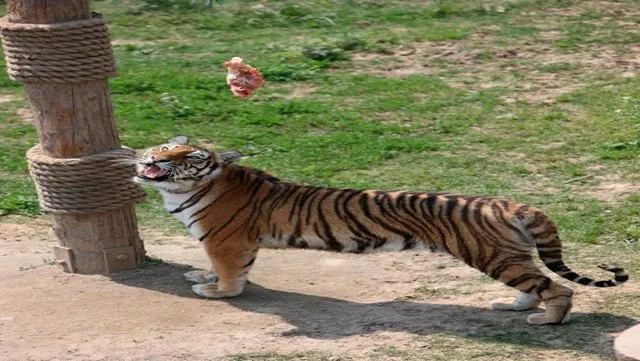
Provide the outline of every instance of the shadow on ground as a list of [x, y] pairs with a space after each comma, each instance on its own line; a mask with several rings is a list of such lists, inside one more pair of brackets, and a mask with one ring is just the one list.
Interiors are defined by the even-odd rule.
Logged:
[[[400, 300], [372, 303], [361, 303], [332, 298], [268, 289], [256, 284], [248, 284], [242, 295], [235, 298], [210, 301], [227, 303], [240, 310], [278, 316], [296, 328], [283, 334], [284, 337], [301, 336], [319, 339], [337, 339], [349, 336], [362, 335], [383, 331], [411, 333], [417, 335], [448, 334], [493, 344], [498, 343], [552, 350], [572, 350], [607, 356], [613, 355], [613, 333], [619, 332], [638, 322], [632, 318], [600, 312], [592, 313], [573, 312], [570, 324], [558, 326], [531, 326], [526, 323], [526, 315], [533, 312], [543, 312], [541, 309], [525, 312], [496, 311], [492, 309], [448, 304], [422, 303]], [[189, 283], [183, 279], [182, 273], [194, 269], [187, 265], [175, 263], [166, 263], [111, 275], [113, 281], [129, 286], [138, 287], [188, 298], [200, 298], [191, 291]]]

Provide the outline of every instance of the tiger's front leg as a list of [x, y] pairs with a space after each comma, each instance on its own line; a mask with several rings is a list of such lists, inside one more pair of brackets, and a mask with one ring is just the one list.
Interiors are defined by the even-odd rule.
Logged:
[[247, 250], [245, 242], [228, 239], [222, 247], [212, 240], [205, 240], [204, 246], [212, 264], [212, 272], [217, 276], [217, 280], [207, 283], [199, 283], [192, 286], [192, 290], [198, 295], [209, 298], [216, 298], [233, 297], [238, 295], [242, 292], [247, 281], [248, 274], [253, 265], [257, 255], [257, 248], [252, 250]]
[[204, 283], [217, 282], [218, 278], [214, 271], [197, 270], [193, 270], [195, 271], [190, 271], [183, 274], [186, 280], [195, 283]]

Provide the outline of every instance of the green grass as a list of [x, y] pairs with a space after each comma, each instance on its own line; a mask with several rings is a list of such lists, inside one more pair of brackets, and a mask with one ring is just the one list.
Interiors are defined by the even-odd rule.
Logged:
[[316, 361], [349, 360], [349, 358], [334, 358], [326, 353], [322, 352], [299, 352], [288, 354], [282, 354], [270, 352], [264, 353], [245, 353], [233, 355], [228, 358], [229, 361], [293, 361], [297, 360]]
[[15, 214], [33, 216], [40, 214], [40, 210], [35, 192], [28, 191], [34, 186], [31, 181], [25, 177], [7, 176], [3, 176], [0, 180], [0, 194], [2, 194], [2, 198], [0, 198], [0, 216], [11, 214]]
[[[586, 196], [614, 173], [620, 183], [637, 182], [637, 159], [640, 154], [640, 132], [636, 102], [640, 99], [640, 83], [634, 78], [621, 78], [619, 74], [594, 72], [571, 60], [537, 62], [526, 57], [504, 58], [500, 54], [509, 49], [537, 49], [542, 32], [557, 31], [555, 45], [580, 54], [594, 43], [603, 43], [602, 30], [610, 28], [610, 22], [570, 1], [540, 1], [494, 2], [485, 7], [470, 1], [402, 2], [351, 1], [340, 4], [325, 2], [219, 2], [210, 10], [188, 1], [95, 2], [93, 6], [109, 19], [120, 76], [109, 81], [121, 140], [130, 147], [143, 148], [157, 144], [176, 134], [190, 135], [195, 141], [220, 149], [235, 148], [249, 156], [243, 163], [265, 169], [291, 181], [341, 187], [451, 191], [513, 198], [541, 206], [557, 220], [565, 237], [571, 241], [591, 243], [636, 237], [637, 196], [610, 205]], [[15, 95], [14, 101], [2, 103], [0, 134], [2, 213], [36, 214], [35, 193], [28, 180], [24, 152], [38, 141], [33, 128], [15, 115], [18, 108], [27, 106], [18, 83], [9, 80], [1, 69], [2, 94]], [[370, 71], [391, 61], [404, 61], [393, 52], [405, 45], [460, 41], [461, 52], [471, 51], [470, 62], [460, 66], [443, 55], [424, 65], [432, 72], [392, 76]], [[238, 54], [265, 73], [268, 84], [248, 101], [234, 98], [226, 86], [222, 62]], [[535, 73], [566, 75], [571, 89], [549, 104], [532, 101], [505, 102], [505, 96], [523, 96], [544, 90], [544, 84], [536, 84]], [[156, 192], [152, 192], [147, 203], [139, 207], [141, 224], [171, 232], [185, 232], [166, 218]], [[625, 32], [607, 32], [609, 43], [624, 47]], [[352, 59], [362, 53], [381, 53], [374, 63]], [[470, 35], [481, 29], [487, 37], [483, 43], [475, 42]], [[586, 176], [588, 180], [569, 183], [572, 179]], [[467, 76], [485, 71], [488, 77]], [[568, 11], [571, 16], [554, 15], [559, 11]], [[489, 80], [497, 86], [482, 87]], [[520, 86], [531, 81], [534, 87]]]
[[481, 342], [465, 340], [461, 340], [455, 337], [435, 335], [431, 336], [420, 337], [416, 341], [419, 345], [418, 347], [408, 348], [389, 346], [380, 347], [375, 349], [370, 353], [369, 358], [372, 360], [416, 361], [425, 359], [437, 361], [456, 360], [512, 360], [517, 358], [522, 351], [521, 347], [508, 345], [499, 348], [489, 347]]
[[555, 73], [557, 72], [573, 70], [574, 68], [575, 67], [571, 64], [566, 62], [556, 62], [558, 63], [553, 63], [541, 65], [536, 68], [538, 71], [542, 72]]

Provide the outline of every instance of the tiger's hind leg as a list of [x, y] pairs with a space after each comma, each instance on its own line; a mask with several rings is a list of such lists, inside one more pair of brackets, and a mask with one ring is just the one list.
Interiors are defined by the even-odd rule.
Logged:
[[[530, 306], [536, 302], [544, 301], [546, 305], [546, 312], [529, 315], [527, 321], [531, 324], [541, 325], [544, 324], [562, 324], [569, 320], [569, 315], [572, 305], [572, 290], [553, 281], [542, 273], [535, 265], [532, 261], [529, 260], [519, 263], [497, 266], [493, 272], [486, 272], [493, 277], [503, 282], [509, 286], [513, 287], [528, 295], [529, 297], [521, 296], [512, 304], [505, 306], [501, 303], [495, 303], [494, 309], [516, 309]], [[507, 262], [506, 258], [503, 262]]]
[[537, 325], [550, 324], [562, 324], [570, 320], [570, 313], [572, 306], [572, 299], [573, 291], [570, 289], [552, 281], [547, 276], [541, 285], [540, 284], [535, 292], [540, 294], [546, 306], [546, 312], [529, 315], [527, 319], [528, 323]]

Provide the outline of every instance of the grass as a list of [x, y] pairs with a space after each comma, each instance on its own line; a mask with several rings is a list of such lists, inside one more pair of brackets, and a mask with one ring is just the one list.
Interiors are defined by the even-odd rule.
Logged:
[[[319, 1], [216, 1], [211, 11], [191, 1], [129, 1], [105, 0], [92, 3], [109, 20], [120, 76], [109, 81], [122, 144], [137, 148], [149, 147], [180, 133], [190, 136], [196, 143], [220, 150], [234, 148], [248, 156], [241, 163], [264, 169], [290, 181], [326, 186], [399, 190], [449, 191], [514, 199], [541, 207], [556, 220], [563, 238], [576, 255], [593, 250], [610, 255], [637, 254], [640, 249], [640, 195], [621, 195], [612, 202], [596, 197], [604, 184], [637, 184], [640, 149], [640, 80], [627, 74], [632, 69], [626, 65], [640, 36], [634, 26], [639, 3], [632, 1], [609, 3], [607, 10], [597, 1], [544, 0], [491, 1], [485, 6], [472, 0], [415, 2], [353, 0], [341, 2]], [[28, 106], [19, 83], [8, 80], [4, 62], [0, 62], [0, 96], [12, 96], [0, 109], [0, 214], [38, 215], [37, 197], [23, 157], [27, 149], [38, 141], [34, 128], [17, 115], [17, 110]], [[367, 356], [374, 359], [410, 359], [433, 355], [432, 359], [508, 359], [524, 350], [515, 346], [482, 350], [485, 343], [500, 343], [500, 336], [488, 341], [456, 340], [451, 345], [472, 345], [475, 353], [455, 353], [445, 341], [422, 349], [378, 349]], [[249, 100], [235, 99], [227, 88], [221, 63], [233, 56], [242, 56], [268, 78], [267, 85]], [[150, 190], [149, 200], [137, 208], [141, 226], [172, 234], [187, 232], [165, 213], [156, 191]], [[237, 355], [234, 359], [290, 360], [296, 355]], [[638, 300], [628, 295], [613, 304], [620, 313], [628, 312]], [[427, 297], [438, 295], [439, 288], [426, 286], [417, 291]], [[637, 261], [622, 262], [638, 275]]]
[[492, 350], [487, 350], [482, 343], [477, 343], [473, 341], [461, 340], [455, 337], [447, 336], [428, 336], [417, 339], [418, 347], [408, 348], [403, 348], [391, 346], [380, 347], [371, 351], [370, 358], [373, 360], [393, 360], [414, 361], [427, 359], [436, 361], [455, 360], [512, 360], [519, 356], [523, 348], [515, 346], [507, 346], [500, 349]]
[[324, 361], [349, 360], [346, 358], [335, 358], [326, 353], [316, 352], [299, 352], [288, 354], [282, 354], [269, 352], [267, 353], [246, 353], [233, 355], [228, 358], [229, 361], [292, 361], [296, 360], [317, 361]]

